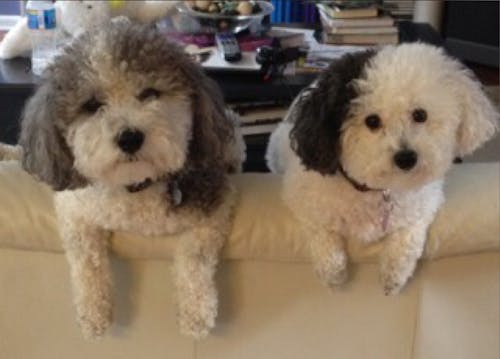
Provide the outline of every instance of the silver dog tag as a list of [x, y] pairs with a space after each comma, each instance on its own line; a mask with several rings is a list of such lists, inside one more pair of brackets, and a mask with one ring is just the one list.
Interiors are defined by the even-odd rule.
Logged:
[[181, 204], [183, 195], [182, 194], [181, 190], [180, 190], [176, 181], [172, 184], [172, 194], [171, 192], [173, 203], [176, 207], [177, 206]]

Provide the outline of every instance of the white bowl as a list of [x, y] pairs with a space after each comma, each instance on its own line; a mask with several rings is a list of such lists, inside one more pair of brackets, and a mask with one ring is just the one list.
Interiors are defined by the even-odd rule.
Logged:
[[[208, 13], [194, 10], [188, 5], [184, 1], [177, 3], [176, 7], [179, 13], [188, 19], [181, 20], [182, 24], [175, 27], [179, 27], [189, 28], [188, 32], [208, 32], [229, 31], [237, 33], [255, 25], [260, 25], [264, 17], [272, 13], [274, 7], [270, 2], [264, 1], [256, 1], [262, 10], [258, 13], [247, 15], [229, 15]], [[191, 19], [192, 23], [189, 23], [189, 19]], [[182, 31], [182, 28], [178, 29]]]

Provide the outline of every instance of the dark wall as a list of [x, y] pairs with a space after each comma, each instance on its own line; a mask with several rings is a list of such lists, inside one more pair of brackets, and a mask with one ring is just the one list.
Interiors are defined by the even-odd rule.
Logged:
[[445, 39], [445, 45], [452, 54], [462, 59], [497, 67], [499, 66], [498, 52], [499, 46], [499, 1], [446, 1], [445, 5], [443, 23], [443, 36]]
[[12, 88], [8, 89], [4, 88], [0, 88], [0, 142], [4, 143], [13, 144], [17, 143], [19, 132], [19, 124], [22, 110], [26, 101], [32, 93], [31, 89], [22, 89]]

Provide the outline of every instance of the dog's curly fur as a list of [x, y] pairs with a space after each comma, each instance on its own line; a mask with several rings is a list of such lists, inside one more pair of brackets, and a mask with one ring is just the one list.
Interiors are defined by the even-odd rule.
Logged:
[[[300, 98], [300, 102], [295, 108], [297, 118], [303, 118], [316, 119], [312, 121], [297, 121], [291, 132], [291, 136], [294, 140], [291, 145], [306, 167], [324, 174], [334, 174], [337, 168], [340, 148], [338, 143], [343, 119], [348, 111], [350, 102], [356, 95], [355, 90], [350, 81], [354, 78], [358, 77], [367, 59], [374, 55], [371, 50], [354, 56], [349, 54], [336, 62], [326, 71], [319, 76], [317, 87], [306, 89]], [[321, 148], [329, 148], [331, 151], [317, 151]]]
[[[424, 247], [427, 230], [443, 200], [443, 178], [455, 158], [467, 155], [493, 136], [497, 128], [498, 114], [485, 95], [471, 73], [441, 50], [431, 46], [418, 43], [387, 47], [376, 52], [372, 51], [349, 54], [334, 62], [311, 87], [303, 91], [294, 102], [285, 121], [272, 134], [267, 154], [268, 167], [275, 172], [284, 172], [283, 198], [302, 224], [304, 235], [310, 237], [311, 251], [316, 272], [322, 281], [329, 285], [343, 283], [347, 276], [347, 258], [344, 247], [344, 240], [360, 240], [368, 243], [384, 239], [385, 245], [380, 258], [381, 281], [386, 294], [398, 293], [413, 273]], [[399, 167], [395, 157], [402, 151], [412, 151], [415, 161], [405, 168]], [[378, 116], [378, 124], [369, 126], [369, 116]]]
[[[135, 25], [122, 17], [96, 32], [86, 33], [76, 39], [44, 73], [40, 85], [24, 110], [20, 143], [23, 149], [22, 164], [25, 169], [56, 190], [55, 203], [60, 230], [70, 267], [78, 321], [86, 338], [100, 337], [111, 324], [112, 310], [111, 277], [108, 255], [108, 240], [112, 231], [119, 230], [154, 236], [178, 233], [182, 235], [174, 259], [175, 279], [181, 331], [197, 338], [204, 337], [213, 326], [217, 312], [217, 294], [213, 277], [219, 252], [229, 231], [235, 192], [227, 181], [227, 173], [240, 169], [244, 154], [243, 141], [237, 132], [234, 116], [226, 111], [218, 88], [184, 52], [152, 27]], [[142, 145], [136, 152], [130, 153], [121, 148], [118, 139], [129, 128], [144, 134]], [[141, 183], [151, 184], [133, 193], [129, 188]]]

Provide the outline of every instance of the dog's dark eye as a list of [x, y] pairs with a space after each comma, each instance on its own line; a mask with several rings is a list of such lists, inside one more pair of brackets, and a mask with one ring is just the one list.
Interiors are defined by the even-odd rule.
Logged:
[[414, 121], [418, 123], [422, 123], [426, 121], [427, 119], [427, 112], [423, 109], [422, 109], [418, 108], [420, 109], [415, 109], [412, 113], [412, 117]]
[[100, 102], [94, 97], [93, 97], [90, 99], [81, 106], [82, 110], [90, 114], [93, 114], [97, 112], [103, 105], [104, 104]]
[[375, 114], [371, 114], [365, 118], [365, 123], [367, 127], [373, 130], [375, 130], [381, 127], [381, 120], [379, 116]]
[[148, 99], [155, 99], [159, 97], [161, 92], [153, 88], [147, 88], [141, 92], [137, 97], [139, 101], [144, 101]]

